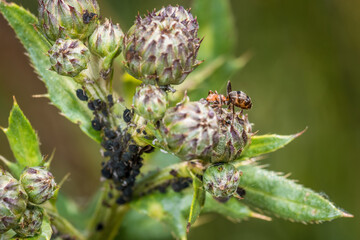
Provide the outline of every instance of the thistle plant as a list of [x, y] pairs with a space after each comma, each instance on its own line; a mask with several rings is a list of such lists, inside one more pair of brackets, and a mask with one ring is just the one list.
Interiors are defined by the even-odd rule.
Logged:
[[[38, 137], [14, 98], [14, 106], [10, 113], [8, 128], [2, 128], [7, 137], [16, 161], [9, 161], [1, 157], [7, 170], [2, 170], [0, 177], [0, 232], [6, 238], [57, 239], [115, 239], [127, 213], [136, 210], [168, 225], [176, 239], [186, 239], [191, 227], [202, 213], [212, 212], [221, 214], [237, 221], [249, 218], [271, 220], [270, 215], [297, 222], [318, 223], [352, 215], [338, 208], [323, 196], [288, 179], [284, 176], [268, 170], [258, 165], [262, 155], [280, 149], [302, 134], [284, 135], [257, 135], [250, 121], [252, 103], [250, 97], [240, 91], [232, 91], [230, 81], [226, 95], [211, 91], [199, 99], [189, 98], [185, 92], [206, 84], [206, 79], [217, 70], [217, 62], [206, 63], [193, 73], [198, 78], [191, 79], [192, 73], [203, 61], [197, 57], [202, 43], [197, 18], [188, 10], [181, 6], [169, 6], [135, 17], [134, 25], [124, 34], [119, 25], [101, 15], [97, 0], [38, 0], [39, 10], [37, 17], [16, 4], [0, 1], [0, 11], [13, 29], [28, 52], [32, 64], [47, 88], [49, 100], [71, 121], [77, 124], [84, 133], [99, 144], [99, 168], [102, 186], [94, 198], [95, 206], [89, 206], [87, 213], [77, 211], [66, 217], [57, 206], [69, 203], [61, 192], [62, 181], [57, 185], [50, 169], [51, 159], [46, 159], [40, 151]], [[114, 65], [119, 65], [125, 72], [121, 80], [130, 82], [124, 92], [132, 92], [127, 100], [113, 89], [113, 76], [120, 73], [114, 72]], [[177, 163], [163, 167], [154, 164], [154, 160], [162, 155], [177, 156]], [[73, 225], [75, 216], [87, 223], [86, 227]], [[227, 83], [226, 76], [216, 81]]]

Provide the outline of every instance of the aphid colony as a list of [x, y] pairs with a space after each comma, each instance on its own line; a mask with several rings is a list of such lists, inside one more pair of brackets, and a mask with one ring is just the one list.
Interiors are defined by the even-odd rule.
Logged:
[[[141, 156], [143, 152], [151, 152], [153, 148], [151, 147], [138, 147], [135, 142], [133, 142], [129, 133], [127, 133], [126, 129], [121, 130], [120, 128], [112, 129], [108, 121], [108, 112], [114, 104], [114, 101], [112, 95], [107, 95], [107, 103], [98, 99], [88, 101], [90, 99], [82, 89], [78, 89], [76, 93], [79, 99], [83, 101], [87, 101], [89, 109], [93, 111], [94, 117], [91, 123], [94, 130], [103, 132], [103, 136], [102, 147], [106, 150], [103, 154], [104, 157], [110, 157], [107, 161], [102, 163], [102, 168], [101, 172], [103, 177], [107, 179], [112, 179], [115, 185], [116, 189], [121, 191], [122, 195], [117, 200], [117, 204], [123, 204], [131, 200], [132, 190], [137, 175], [139, 175], [143, 159]], [[123, 112], [124, 122], [131, 122], [131, 111], [127, 109]]]

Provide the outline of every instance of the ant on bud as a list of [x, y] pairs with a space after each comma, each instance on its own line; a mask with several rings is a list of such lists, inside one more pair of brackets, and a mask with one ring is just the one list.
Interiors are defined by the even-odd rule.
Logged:
[[217, 91], [214, 92], [210, 90], [208, 95], [206, 99], [207, 102], [212, 104], [213, 107], [220, 107], [223, 105], [233, 106], [233, 111], [234, 113], [234, 106], [238, 107], [242, 109], [249, 109], [252, 107], [252, 103], [250, 97], [245, 93], [241, 91], [232, 91], [232, 89], [231, 84], [230, 79], [227, 84], [227, 96], [221, 95], [223, 94], [218, 94]]

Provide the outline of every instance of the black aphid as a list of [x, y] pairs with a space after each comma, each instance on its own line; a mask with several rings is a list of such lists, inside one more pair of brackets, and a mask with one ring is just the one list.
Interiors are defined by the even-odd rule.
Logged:
[[113, 96], [112, 95], [108, 95], [107, 98], [109, 106], [110, 107], [112, 107], [114, 105]]
[[82, 89], [77, 89], [76, 92], [77, 97], [82, 101], [88, 101], [88, 96], [87, 96], [85, 91]]
[[125, 122], [127, 123], [131, 122], [132, 117], [131, 110], [127, 109], [125, 111], [124, 109], [123, 117]]
[[99, 119], [95, 118], [95, 119], [91, 121], [91, 124], [94, 130], [99, 131], [102, 129], [102, 125]]

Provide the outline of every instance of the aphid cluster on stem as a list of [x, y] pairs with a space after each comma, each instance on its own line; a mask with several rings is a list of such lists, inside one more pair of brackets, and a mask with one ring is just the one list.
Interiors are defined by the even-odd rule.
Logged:
[[115, 185], [116, 189], [121, 191], [122, 195], [117, 199], [117, 204], [123, 204], [130, 201], [132, 196], [132, 189], [135, 183], [135, 178], [139, 175], [142, 164], [143, 159], [140, 155], [143, 153], [143, 149], [136, 145], [131, 139], [130, 133], [122, 132], [120, 128], [115, 131], [111, 129], [105, 128], [104, 131], [104, 136], [102, 144], [103, 148], [107, 151], [104, 152], [104, 157], [109, 157], [109, 160], [103, 163], [101, 174], [107, 179], [112, 179]]

